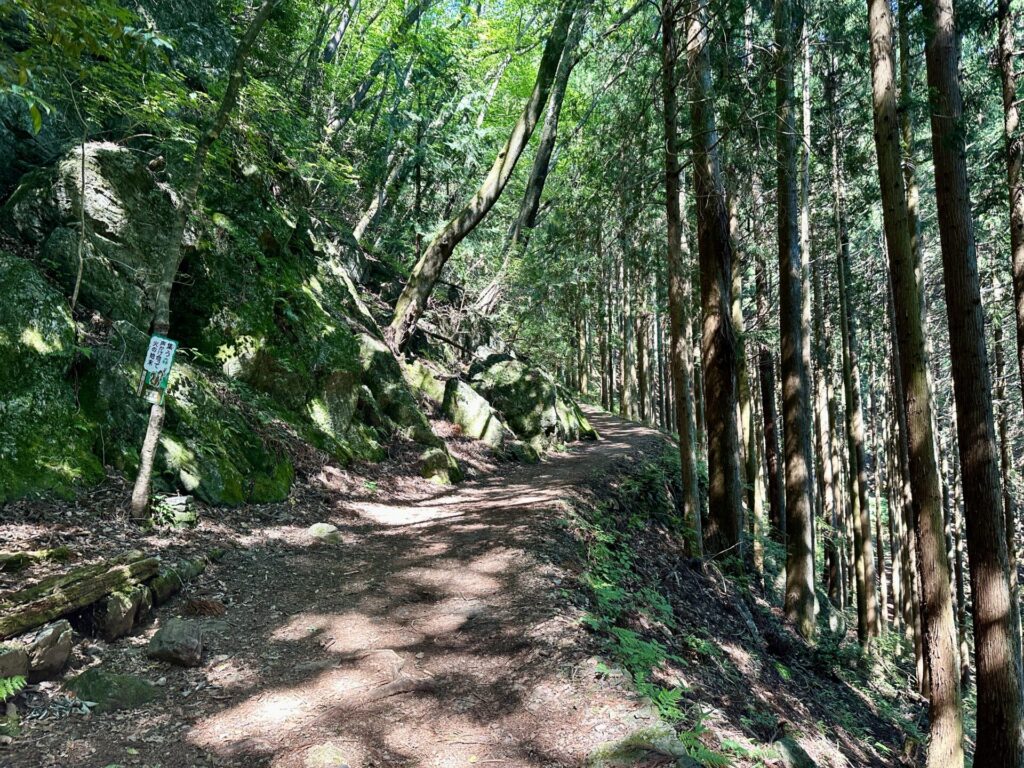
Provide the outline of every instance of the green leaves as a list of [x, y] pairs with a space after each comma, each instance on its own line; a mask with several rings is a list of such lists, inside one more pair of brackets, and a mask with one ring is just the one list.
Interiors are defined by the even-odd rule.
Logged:
[[9, 677], [0, 677], [0, 702], [3, 702], [17, 694], [20, 690], [24, 688], [27, 683], [26, 677], [19, 675]]

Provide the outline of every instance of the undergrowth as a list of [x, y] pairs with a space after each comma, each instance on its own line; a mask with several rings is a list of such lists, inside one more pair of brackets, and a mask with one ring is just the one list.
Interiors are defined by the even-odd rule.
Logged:
[[[638, 693], [648, 699], [663, 720], [676, 726], [677, 737], [692, 758], [707, 766], [730, 766], [730, 755], [714, 751], [700, 740], [707, 732], [703, 713], [698, 706], [688, 706], [684, 698], [688, 690], [679, 673], [689, 662], [673, 652], [666, 641], [672, 637], [700, 655], [712, 656], [720, 650], [705, 637], [686, 632], [678, 623], [670, 602], [642, 570], [637, 544], [645, 535], [658, 535], [666, 539], [663, 545], [678, 549], [680, 559], [685, 556], [685, 529], [674, 499], [673, 485], [679, 476], [678, 455], [668, 451], [657, 460], [646, 460], [623, 476], [610, 497], [593, 506], [572, 511], [570, 522], [584, 547], [585, 568], [580, 580], [589, 596], [589, 609], [582, 621], [599, 640], [609, 661], [627, 676]], [[613, 668], [603, 664], [597, 670], [609, 674]]]

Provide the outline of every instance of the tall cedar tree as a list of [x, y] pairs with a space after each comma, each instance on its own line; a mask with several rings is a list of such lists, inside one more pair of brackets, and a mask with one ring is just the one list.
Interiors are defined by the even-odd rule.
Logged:
[[813, 515], [809, 436], [808, 379], [804, 357], [804, 332], [802, 316], [802, 276], [798, 197], [797, 152], [797, 134], [794, 83], [795, 60], [802, 9], [797, 7], [798, 0], [775, 0], [774, 12], [776, 66], [776, 129], [777, 151], [779, 288], [782, 392], [785, 474], [786, 532], [787, 561], [784, 608], [786, 616], [795, 623], [801, 635], [810, 639], [815, 631], [814, 606], [812, 520]]
[[977, 746], [973, 764], [990, 768], [1019, 768], [1024, 765], [1024, 724], [1022, 718], [1020, 671], [1014, 660], [1007, 547], [1002, 509], [999, 456], [994, 427], [991, 386], [963, 132], [963, 109], [959, 78], [959, 46], [952, 0], [929, 0], [923, 4], [928, 26], [926, 60], [939, 233], [942, 255], [957, 425], [973, 603], [973, 620], [977, 677]]
[[705, 552], [712, 556], [740, 557], [741, 497], [737, 413], [736, 340], [731, 320], [731, 275], [732, 247], [720, 166], [708, 43], [706, 0], [692, 0], [687, 46], [691, 101], [691, 118], [701, 289], [702, 327], [701, 350], [702, 354], [708, 465], [708, 525], [704, 532]]
[[930, 745], [927, 764], [934, 768], [963, 765], [963, 728], [955, 627], [951, 599], [949, 566], [945, 551], [942, 499], [932, 431], [932, 405], [930, 396], [920, 294], [911, 239], [914, 228], [909, 218], [902, 173], [901, 128], [896, 91], [893, 40], [893, 15], [888, 0], [869, 0], [868, 9], [872, 68], [874, 133], [892, 292], [897, 310], [894, 315], [898, 360], [905, 414], [912, 510], [917, 535], [924, 614], [924, 647], [930, 674]]
[[678, 58], [676, 34], [677, 1], [665, 0], [662, 11], [662, 84], [665, 139], [665, 174], [668, 274], [668, 291], [670, 326], [670, 362], [675, 401], [675, 411], [678, 427], [683, 489], [683, 519], [693, 532], [696, 555], [703, 551], [694, 438], [692, 386], [692, 361], [682, 332], [690, 299], [689, 283], [684, 272], [682, 249], [684, 240], [682, 232], [680, 176], [677, 129], [676, 63]]

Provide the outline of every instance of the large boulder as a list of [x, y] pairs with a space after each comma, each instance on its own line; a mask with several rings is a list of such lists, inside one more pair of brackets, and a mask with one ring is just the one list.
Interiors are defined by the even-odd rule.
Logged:
[[[66, 295], [72, 295], [82, 257], [81, 302], [111, 319], [124, 320], [140, 328], [148, 327], [153, 307], [152, 287], [170, 249], [175, 248], [177, 205], [171, 189], [157, 180], [138, 154], [112, 143], [96, 142], [84, 144], [84, 182], [83, 186], [83, 148], [75, 147], [55, 165], [27, 174], [0, 212], [0, 225], [10, 234], [35, 247], [38, 259]], [[80, 237], [84, 220], [84, 239]]]
[[360, 334], [358, 338], [360, 347], [361, 381], [369, 391], [379, 411], [393, 429], [408, 438], [427, 447], [444, 448], [443, 441], [436, 436], [405, 380], [400, 364], [391, 351], [382, 341], [368, 334]]
[[93, 424], [81, 413], [69, 375], [76, 353], [74, 324], [63, 298], [27, 260], [0, 252], [0, 358], [0, 502], [41, 491], [50, 491], [67, 496], [78, 482], [94, 482], [103, 476], [102, 466], [91, 450], [94, 434]]
[[596, 439], [597, 435], [576, 403], [565, 389], [557, 384], [551, 376], [541, 369], [531, 367], [522, 361], [505, 354], [492, 354], [474, 363], [470, 369], [470, 384], [500, 412], [513, 432], [540, 453], [562, 444], [581, 439]]
[[500, 450], [504, 448], [507, 440], [516, 438], [514, 434], [502, 420], [500, 415], [485, 398], [478, 393], [468, 384], [457, 379], [449, 379], [445, 386], [442, 404], [442, 413], [462, 428], [463, 434], [483, 442], [495, 449]]

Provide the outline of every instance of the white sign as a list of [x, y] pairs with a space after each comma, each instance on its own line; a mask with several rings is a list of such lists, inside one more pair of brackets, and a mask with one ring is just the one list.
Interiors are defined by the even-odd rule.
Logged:
[[166, 374], [170, 371], [178, 344], [177, 342], [155, 334], [151, 337], [144, 365], [144, 370], [149, 373]]

